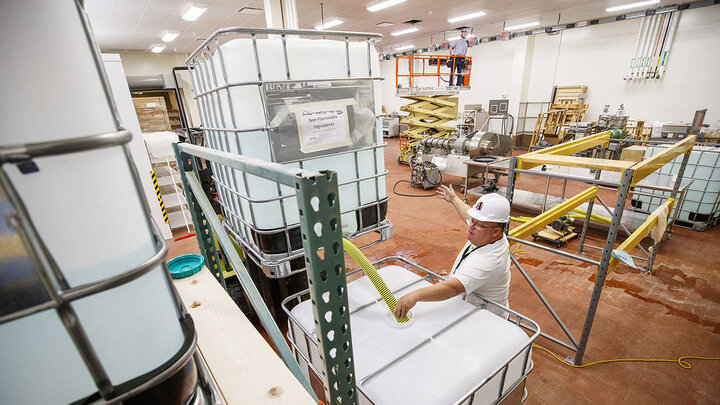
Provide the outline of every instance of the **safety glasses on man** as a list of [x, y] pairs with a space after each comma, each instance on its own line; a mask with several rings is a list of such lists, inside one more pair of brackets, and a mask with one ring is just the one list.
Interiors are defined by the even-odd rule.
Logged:
[[467, 218], [466, 221], [468, 227], [473, 227], [477, 229], [494, 228], [499, 228], [503, 227], [503, 224], [501, 224], [485, 225], [479, 222], [474, 220], [471, 218]]

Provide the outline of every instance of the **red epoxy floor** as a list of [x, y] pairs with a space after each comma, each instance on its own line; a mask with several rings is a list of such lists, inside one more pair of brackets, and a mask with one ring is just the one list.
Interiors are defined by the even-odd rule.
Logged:
[[[684, 356], [720, 357], [720, 272], [716, 271], [720, 266], [720, 225], [702, 233], [676, 227], [671, 238], [663, 243], [656, 259], [653, 276], [643, 275], [621, 264], [607, 277], [583, 362], [622, 358], [654, 358], [675, 359]], [[699, 404], [720, 403], [720, 361], [688, 360], [693, 367], [687, 371], [675, 363], [610, 363], [581, 368], [572, 368], [562, 364], [537, 348], [533, 353], [534, 369], [528, 380], [529, 404]], [[437, 198], [413, 198], [394, 195], [391, 188], [399, 180], [409, 180], [409, 167], [396, 163], [398, 139], [389, 139], [385, 155], [388, 193], [391, 197], [387, 215], [393, 224], [393, 237], [363, 251], [371, 261], [394, 255], [401, 256], [440, 274], [446, 274], [465, 239], [466, 228], [450, 205]], [[524, 246], [515, 256], [578, 340], [581, 333], [594, 283], [593, 278], [596, 268], [577, 261]], [[543, 331], [562, 338], [562, 332], [518, 271], [513, 265], [509, 306], [539, 323]], [[198, 251], [196, 239], [189, 238], [178, 242], [169, 241], [169, 258]], [[545, 185], [544, 180], [521, 175], [516, 189], [543, 192]], [[536, 342], [565, 358], [573, 353], [541, 337]], [[598, 247], [604, 244], [605, 232], [591, 229], [587, 240]], [[397, 192], [412, 194], [430, 194], [403, 183], [397, 186]], [[588, 186], [568, 183], [567, 196], [583, 190]], [[559, 195], [563, 182], [556, 180], [551, 183], [550, 195]], [[443, 184], [453, 183], [457, 192], [461, 183], [461, 178], [446, 176]], [[579, 242], [576, 238], [562, 249], [575, 254]], [[605, 192], [604, 201], [609, 204], [615, 201], [614, 192]], [[586, 250], [587, 257], [599, 259], [600, 251]], [[533, 215], [514, 209], [512, 214]]]

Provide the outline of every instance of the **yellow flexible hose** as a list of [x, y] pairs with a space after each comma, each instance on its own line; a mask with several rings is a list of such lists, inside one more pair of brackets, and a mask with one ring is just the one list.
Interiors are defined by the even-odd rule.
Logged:
[[409, 322], [407, 316], [398, 319], [394, 314], [394, 312], [397, 301], [395, 297], [377, 271], [363, 253], [353, 244], [343, 237], [343, 250], [359, 265], [363, 272], [370, 280], [380, 294], [384, 301], [399, 323]]
[[[591, 214], [591, 219], [600, 222], [604, 223], [609, 224], [611, 223], [611, 219], [595, 214]], [[582, 217], [584, 217], [587, 213], [587, 211], [579, 208], [576, 208], [572, 210], [583, 215]]]

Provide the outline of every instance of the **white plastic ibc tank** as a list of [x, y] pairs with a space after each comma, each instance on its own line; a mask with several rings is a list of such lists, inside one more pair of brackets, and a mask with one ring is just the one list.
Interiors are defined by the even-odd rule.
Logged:
[[[288, 68], [292, 82], [302, 81], [348, 79], [345, 41], [287, 38]], [[207, 97], [206, 126], [245, 130], [264, 127], [268, 124], [260, 85], [252, 84], [221, 90], [218, 97]], [[255, 82], [259, 80], [252, 39], [229, 40], [209, 59], [200, 58], [201, 68], [196, 80], [200, 92], [227, 84]], [[338, 183], [355, 181], [360, 178], [383, 174], [385, 170], [382, 148], [357, 152], [357, 169], [353, 150], [330, 156], [314, 156], [302, 160], [302, 167], [309, 170], [332, 170], [338, 173]], [[237, 214], [261, 230], [283, 228], [283, 216], [289, 227], [298, 223], [297, 206], [295, 198], [282, 201], [250, 202], [242, 200], [231, 205], [238, 208]], [[273, 157], [271, 134], [264, 130], [236, 133], [219, 131], [209, 135], [208, 145], [213, 148], [269, 161], [283, 161]], [[363, 180], [359, 186], [353, 183], [340, 186], [340, 211], [351, 210], [387, 197], [384, 175], [376, 179]], [[257, 53], [263, 82], [288, 82], [281, 39], [257, 39]], [[229, 186], [235, 187], [240, 194], [254, 200], [270, 199], [279, 196], [274, 182], [235, 171], [232, 176], [219, 175], [220, 181]], [[370, 70], [368, 66], [368, 46], [366, 42], [349, 42], [350, 78], [379, 77], [379, 61], [375, 48], [370, 46]], [[380, 86], [373, 81], [373, 109], [365, 111], [360, 105], [357, 109], [363, 116], [356, 115], [356, 121], [366, 116], [361, 133], [351, 135], [369, 137], [376, 147], [383, 143], [379, 118], [375, 118], [380, 111]], [[342, 216], [343, 231], [356, 231], [358, 226], [354, 212]], [[282, 195], [291, 195], [295, 190], [282, 186]], [[294, 167], [300, 167], [300, 163], [289, 163]], [[281, 110], [280, 115], [293, 113]]]
[[[33, 158], [37, 171], [23, 174], [15, 164], [4, 164], [2, 168], [22, 202], [36, 231], [70, 288], [120, 275], [146, 262], [157, 252], [147, 214], [132, 175], [133, 170], [122, 147], [116, 146], [84, 152]], [[75, 1], [51, 2], [32, 0], [4, 2], [0, 18], [0, 35], [14, 38], [13, 46], [7, 47], [0, 66], [4, 74], [0, 80], [8, 102], [0, 103], [0, 121], [5, 126], [0, 147], [57, 140], [115, 132], [117, 128]], [[180, 351], [184, 340], [179, 317], [162, 264], [127, 284], [74, 301], [70, 304], [113, 385], [119, 385], [148, 373], [168, 362]], [[97, 389], [69, 334], [53, 308], [0, 324], [0, 404], [39, 404], [72, 403], [93, 394]], [[2, 268], [6, 275], [18, 268]]]
[[[483, 309], [478, 309], [458, 297], [439, 302], [420, 302], [413, 309], [413, 324], [405, 328], [392, 327], [386, 322], [387, 306], [366, 276], [348, 283], [348, 309], [350, 313], [355, 379], [361, 381], [374, 372], [384, 368], [381, 372], [360, 384], [359, 404], [446, 404], [455, 403], [498, 368], [510, 360], [513, 355], [530, 343], [527, 333], [514, 324]], [[292, 309], [288, 327], [297, 348], [321, 371], [322, 367], [314, 332], [315, 328], [311, 302], [307, 299]], [[399, 266], [385, 266], [378, 271], [391, 291], [400, 290], [396, 296], [430, 285], [419, 276]], [[501, 373], [492, 378], [475, 394], [472, 404], [488, 404], [497, 399]], [[524, 352], [510, 362], [503, 389], [507, 390], [522, 377]], [[431, 341], [394, 364], [388, 364], [432, 336]], [[453, 322], [474, 309], [472, 314], [450, 326]], [[526, 372], [533, 366], [530, 355], [526, 364]], [[302, 367], [308, 363], [297, 356]], [[311, 333], [307, 337], [302, 329]]]
[[[120, 146], [75, 154], [70, 158], [66, 155], [33, 159], [40, 171], [24, 175], [13, 165], [6, 165], [4, 169], [23, 201], [36, 229], [69, 285], [73, 287], [118, 275], [142, 264], [154, 255], [155, 249], [143, 204], [135, 190], [130, 167]], [[71, 304], [113, 384], [118, 385], [160, 367], [179, 351], [183, 342], [183, 336], [163, 268], [161, 264], [143, 276], [127, 284], [75, 301]], [[63, 403], [72, 402], [94, 392], [95, 387], [55, 310], [47, 310], [0, 326], [0, 362], [4, 371], [0, 383], [0, 403]], [[42, 381], [42, 389], [38, 389], [37, 381]], [[45, 341], [37, 344], [37, 336]]]

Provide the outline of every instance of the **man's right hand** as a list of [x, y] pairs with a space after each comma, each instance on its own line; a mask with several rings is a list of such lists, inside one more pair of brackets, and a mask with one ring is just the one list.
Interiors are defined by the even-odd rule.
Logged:
[[416, 305], [418, 300], [417, 291], [414, 291], [409, 293], [398, 299], [395, 307], [394, 314], [397, 318], [402, 318], [406, 316], [410, 309]]
[[440, 185], [438, 190], [436, 194], [437, 194], [437, 197], [443, 199], [448, 202], [452, 203], [454, 198], [456, 198], [456, 194], [451, 184], [450, 187], [444, 185]]

